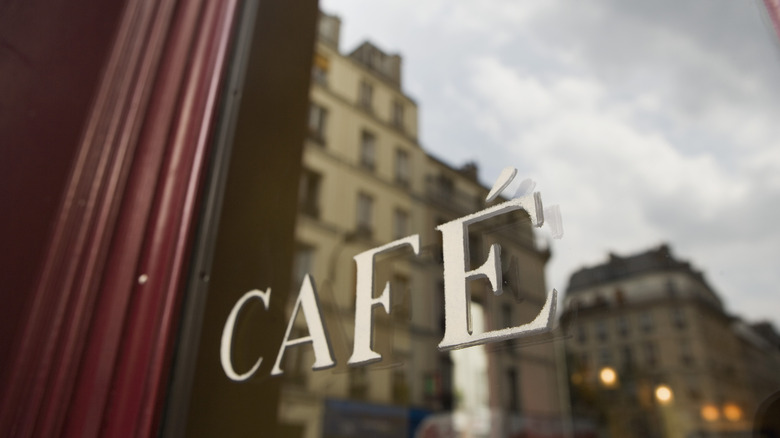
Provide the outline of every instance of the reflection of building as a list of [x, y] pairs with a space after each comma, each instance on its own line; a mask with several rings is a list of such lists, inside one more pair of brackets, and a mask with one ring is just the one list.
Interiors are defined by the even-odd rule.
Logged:
[[[501, 246], [503, 293], [499, 296], [494, 295], [486, 281], [471, 283], [472, 300], [484, 308], [485, 330], [493, 330], [520, 325], [532, 321], [542, 308], [546, 295], [544, 268], [550, 253], [537, 247], [528, 216], [522, 211], [470, 225], [468, 238], [469, 254], [472, 270], [483, 263], [491, 245], [497, 242]], [[487, 364], [488, 405], [493, 418], [492, 431], [503, 430], [505, 434], [520, 434], [528, 430], [527, 421], [548, 425], [553, 422], [552, 430], [560, 426], [560, 404], [555, 351], [551, 342], [528, 345], [519, 340], [485, 345]], [[484, 208], [487, 190], [477, 182], [476, 168], [472, 164], [456, 170], [429, 156], [427, 165], [426, 192], [430, 228]], [[437, 264], [431, 276], [438, 284], [437, 289], [442, 290], [441, 267]], [[429, 243], [436, 248], [440, 243], [441, 235], [437, 233]], [[442, 312], [442, 306], [437, 306], [437, 311]]]
[[701, 274], [687, 263], [675, 259], [666, 245], [627, 258], [611, 254], [607, 263], [575, 272], [571, 277], [562, 321], [568, 332], [567, 349], [569, 358], [574, 409], [598, 417], [613, 436], [683, 437], [694, 436], [726, 436], [721, 434], [749, 431], [753, 413], [763, 398], [762, 388], [776, 388], [778, 384], [777, 370], [778, 349], [749, 326], [727, 315], [720, 300]]
[[[340, 19], [323, 14], [320, 19], [310, 91], [309, 138], [304, 146], [303, 173], [300, 184], [294, 283], [298, 286], [305, 272], [313, 274], [338, 365], [335, 369], [311, 372], [312, 352], [306, 347], [289, 349], [283, 363], [285, 388], [279, 416], [289, 434], [310, 437], [335, 433], [333, 417], [349, 417], [348, 412], [371, 410], [381, 414], [390, 429], [398, 427], [399, 416], [414, 424], [427, 413], [453, 409], [452, 357], [437, 350], [444, 328], [441, 238], [436, 225], [484, 209], [487, 190], [477, 180], [476, 165], [455, 169], [428, 155], [417, 141], [417, 104], [401, 90], [401, 56], [386, 54], [370, 43], [364, 43], [346, 57], [338, 51]], [[536, 249], [528, 217], [519, 214], [494, 219], [474, 228], [469, 240], [473, 263], [482, 263], [490, 243], [501, 242], [506, 293], [497, 298], [475, 283], [472, 295], [486, 310], [488, 330], [530, 321], [541, 310], [545, 291], [543, 271], [550, 253]], [[490, 348], [489, 374], [483, 384], [491, 394], [490, 407], [505, 414], [504, 418], [518, 420], [520, 413], [547, 421], [560, 414], [555, 362], [551, 344], [523, 347], [503, 342]], [[349, 369], [345, 363], [352, 351], [355, 291], [355, 254], [417, 232], [421, 237], [421, 251], [416, 257], [407, 249], [377, 259], [375, 283], [379, 292], [387, 281], [391, 286], [391, 312], [388, 316], [381, 307], [374, 309], [374, 349], [384, 357], [380, 363]], [[370, 430], [357, 418], [351, 430]], [[341, 422], [337, 434], [350, 429]]]
[[[352, 354], [355, 311], [355, 266], [353, 255], [422, 230], [424, 203], [421, 197], [424, 153], [417, 142], [417, 105], [401, 89], [400, 56], [386, 54], [367, 42], [346, 57], [338, 50], [340, 19], [322, 14], [320, 20], [310, 91], [309, 137], [304, 146], [303, 169], [299, 193], [299, 216], [296, 229], [297, 249], [295, 259], [294, 284], [299, 284], [305, 273], [310, 273], [315, 280], [338, 366], [334, 369], [311, 372], [311, 351], [307, 348], [292, 349], [284, 364], [286, 383], [279, 419], [306, 436], [335, 434], [332, 417], [350, 417], [349, 412], [370, 410], [373, 405], [376, 415], [354, 417], [352, 427], [341, 420], [339, 430], [368, 431], [371, 426], [360, 423], [388, 421], [386, 426], [395, 430], [407, 411], [399, 412], [398, 406], [432, 409], [441, 407], [440, 398], [436, 398], [437, 367], [426, 356], [414, 355], [412, 342], [431, 338], [423, 312], [431, 307], [425, 301], [434, 299], [433, 294], [409, 292], [423, 290], [423, 273], [410, 250], [396, 252], [376, 260], [376, 285], [391, 284], [391, 311], [389, 315], [380, 308], [374, 308], [374, 349], [383, 356], [382, 361], [372, 366], [348, 368], [345, 360]], [[436, 352], [435, 343], [431, 342], [427, 349]]]

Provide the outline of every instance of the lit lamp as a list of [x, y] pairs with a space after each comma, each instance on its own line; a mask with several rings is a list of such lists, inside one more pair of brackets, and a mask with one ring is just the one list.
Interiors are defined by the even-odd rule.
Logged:
[[605, 367], [600, 370], [599, 375], [599, 379], [602, 385], [609, 388], [616, 386], [617, 382], [617, 374], [613, 368], [609, 367]]
[[723, 414], [726, 419], [733, 422], [738, 421], [742, 419], [743, 412], [739, 406], [733, 403], [728, 403], [723, 406]]
[[710, 422], [716, 421], [719, 419], [720, 415], [718, 408], [714, 405], [710, 404], [706, 404], [708, 405], [703, 405], [700, 411], [700, 414], [703, 419]]
[[655, 398], [659, 405], [660, 414], [665, 432], [665, 436], [676, 436], [675, 430], [679, 430], [678, 416], [674, 411], [674, 406], [671, 404], [674, 398], [672, 389], [667, 384], [660, 384], [655, 387], [654, 394]]
[[673, 393], [670, 387], [664, 384], [657, 386], [655, 390], [655, 396], [659, 403], [663, 405], [670, 403], [673, 399]]

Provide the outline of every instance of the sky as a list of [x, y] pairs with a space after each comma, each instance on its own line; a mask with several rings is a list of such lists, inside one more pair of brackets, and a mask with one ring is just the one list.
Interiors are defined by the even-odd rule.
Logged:
[[[751, 321], [770, 319], [780, 330], [780, 44], [760, 1], [751, 0], [630, 1], [494, 0], [487, 2], [460, 0], [400, 0], [382, 3], [353, 0], [322, 0], [321, 9], [342, 18], [341, 50], [346, 53], [365, 40], [403, 57], [403, 89], [420, 105], [420, 143], [425, 150], [457, 167], [471, 160], [479, 164], [480, 180], [489, 188], [507, 165], [518, 168], [518, 178], [533, 178], [546, 206], [559, 204], [563, 221], [564, 237], [550, 242], [553, 255], [547, 270], [548, 287], [564, 292], [573, 270], [605, 262], [610, 252], [628, 256], [668, 242], [677, 258], [687, 260], [703, 272], [730, 312]], [[542, 240], [550, 238], [542, 228]]]

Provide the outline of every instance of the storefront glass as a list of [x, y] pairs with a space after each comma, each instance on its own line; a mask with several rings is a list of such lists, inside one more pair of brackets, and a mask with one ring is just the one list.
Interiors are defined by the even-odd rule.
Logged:
[[[244, 6], [230, 67], [223, 106], [206, 188], [162, 428], [163, 436], [402, 437], [750, 437], [777, 434], [780, 347], [773, 290], [780, 237], [771, 227], [778, 195], [775, 115], [780, 100], [773, 82], [779, 70], [771, 4], [601, 4], [587, 7], [515, 3], [474, 10], [465, 3], [404, 12], [388, 5], [377, 7], [387, 23], [406, 23], [411, 32], [396, 38], [377, 24], [378, 37], [402, 44], [419, 39], [419, 46], [384, 47], [362, 40], [344, 50], [346, 29], [384, 22], [361, 14], [339, 16], [338, 4], [319, 14], [311, 52], [285, 53], [284, 26], [264, 21], [263, 7]], [[288, 55], [307, 60], [277, 72], [275, 63]], [[409, 90], [425, 95], [418, 102]]]

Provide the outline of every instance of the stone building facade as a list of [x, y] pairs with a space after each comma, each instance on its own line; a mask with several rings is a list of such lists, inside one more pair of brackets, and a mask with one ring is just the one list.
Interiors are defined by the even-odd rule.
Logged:
[[727, 312], [718, 296], [703, 275], [689, 263], [675, 258], [666, 244], [642, 253], [623, 257], [611, 253], [606, 263], [576, 271], [571, 277], [564, 303], [562, 323], [568, 333], [567, 346], [573, 407], [577, 414], [596, 418], [612, 436], [682, 437], [701, 436], [749, 436], [753, 415], [769, 389], [780, 387], [777, 375], [767, 370], [777, 367], [780, 350], [772, 346], [753, 328]]

